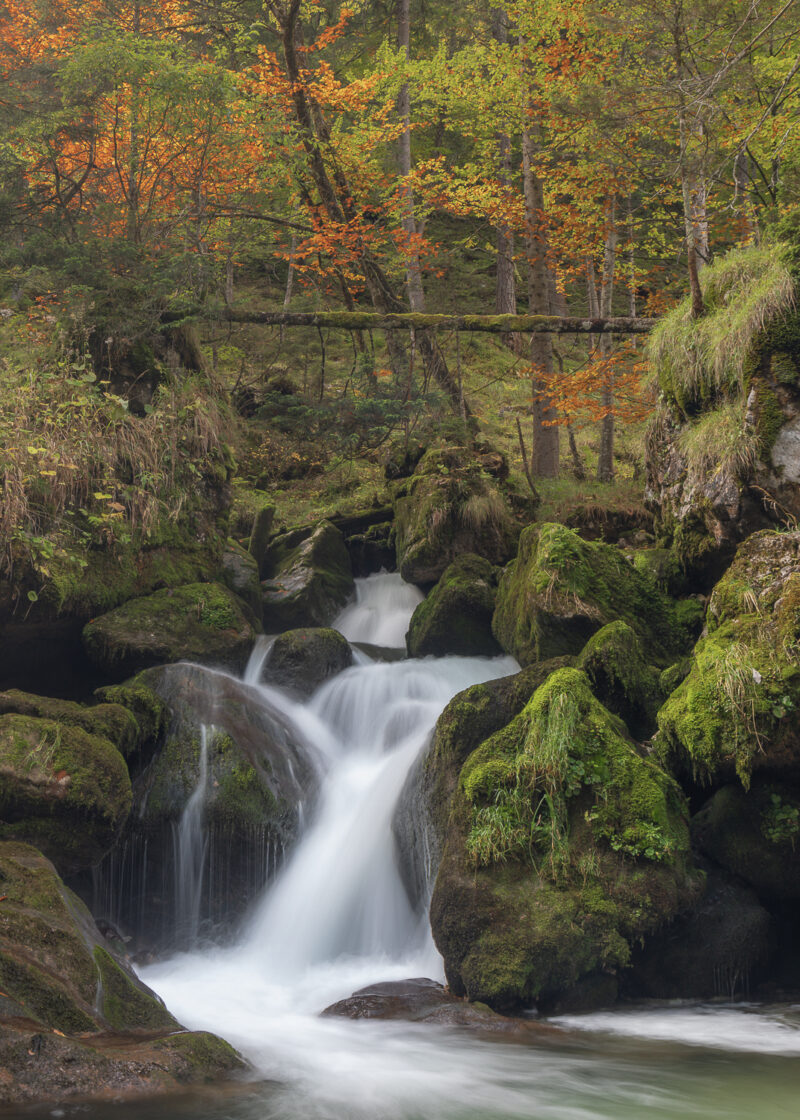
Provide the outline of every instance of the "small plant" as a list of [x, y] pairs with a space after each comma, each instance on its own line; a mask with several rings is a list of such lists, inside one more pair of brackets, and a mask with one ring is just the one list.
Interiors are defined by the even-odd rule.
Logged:
[[800, 833], [800, 808], [784, 803], [779, 794], [771, 794], [769, 807], [762, 813], [761, 822], [761, 831], [765, 838], [773, 844], [784, 844], [789, 843], [794, 851], [796, 839]]

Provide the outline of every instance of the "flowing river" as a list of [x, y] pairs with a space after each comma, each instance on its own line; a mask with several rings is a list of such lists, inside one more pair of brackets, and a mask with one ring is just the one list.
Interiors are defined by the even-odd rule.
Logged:
[[[516, 671], [512, 658], [448, 658], [381, 662], [359, 653], [357, 664], [320, 688], [306, 705], [298, 705], [278, 690], [257, 686], [319, 750], [326, 770], [320, 800], [295, 849], [232, 946], [181, 954], [141, 972], [184, 1025], [222, 1034], [251, 1061], [260, 1083], [248, 1094], [90, 1109], [92, 1116], [250, 1120], [470, 1120], [533, 1117], [543, 1120], [679, 1120], [776, 1120], [800, 1113], [800, 1007], [660, 1005], [556, 1019], [562, 1029], [531, 1041], [501, 1041], [442, 1026], [318, 1017], [322, 1008], [375, 981], [424, 976], [443, 979], [442, 967], [425, 918], [412, 910], [398, 868], [391, 820], [406, 777], [450, 697], [469, 685]], [[358, 601], [334, 623], [351, 641], [399, 648], [419, 594], [394, 575], [359, 580]], [[258, 656], [251, 663], [248, 682], [258, 682]]]

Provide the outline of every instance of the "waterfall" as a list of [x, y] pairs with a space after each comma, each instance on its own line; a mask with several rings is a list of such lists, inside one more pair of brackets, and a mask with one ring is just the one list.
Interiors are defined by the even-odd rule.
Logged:
[[348, 641], [395, 649], [405, 648], [405, 636], [412, 614], [424, 597], [418, 588], [403, 581], [399, 574], [379, 573], [356, 581], [356, 601], [339, 615], [333, 625]]
[[176, 941], [181, 944], [196, 945], [199, 935], [201, 906], [208, 849], [208, 837], [204, 820], [208, 781], [209, 728], [203, 723], [200, 728], [199, 771], [198, 782], [189, 799], [175, 831], [175, 929]]

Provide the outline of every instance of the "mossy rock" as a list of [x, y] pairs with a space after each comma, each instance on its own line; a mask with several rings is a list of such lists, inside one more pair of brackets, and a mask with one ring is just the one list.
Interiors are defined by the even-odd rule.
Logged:
[[771, 782], [759, 782], [747, 793], [738, 785], [722, 787], [692, 819], [691, 830], [693, 844], [715, 862], [751, 885], [762, 899], [773, 901], [800, 899], [800, 789]]
[[800, 533], [767, 531], [755, 535], [742, 545], [733, 564], [712, 593], [708, 611], [709, 632], [695, 647], [688, 675], [667, 700], [658, 715], [659, 732], [654, 742], [662, 760], [686, 781], [718, 784], [738, 779], [747, 788], [755, 771], [796, 782], [800, 776], [800, 728], [797, 717], [800, 701]]
[[577, 655], [591, 636], [604, 625], [619, 618], [627, 622], [645, 644], [652, 663], [666, 665], [689, 643], [689, 636], [680, 624], [674, 602], [659, 589], [650, 576], [634, 568], [617, 548], [601, 542], [585, 542], [577, 533], [559, 524], [548, 523], [531, 525], [521, 535], [517, 558], [507, 567], [500, 581], [492, 629], [503, 649], [525, 665], [559, 655]]
[[81, 727], [19, 714], [0, 715], [0, 839], [18, 839], [33, 843], [48, 855], [63, 873], [71, 873], [96, 864], [110, 848], [125, 822], [131, 807], [131, 786], [127, 768], [121, 754], [107, 739], [87, 733]]
[[588, 642], [577, 659], [576, 666], [587, 674], [594, 693], [607, 709], [620, 717], [634, 736], [641, 739], [647, 738], [655, 728], [655, 718], [661, 697], [659, 671], [647, 663], [640, 639], [628, 623], [618, 620], [601, 628]]
[[276, 539], [271, 546], [269, 557], [271, 578], [262, 582], [263, 622], [268, 633], [279, 633], [285, 630], [303, 627], [326, 627], [351, 599], [355, 592], [351, 561], [341, 533], [329, 521], [321, 521], [309, 536], [296, 542], [291, 536]]
[[474, 554], [465, 554], [449, 565], [435, 587], [413, 613], [406, 639], [409, 656], [414, 657], [454, 655], [473, 656], [491, 656], [500, 653], [500, 648], [492, 633], [491, 625], [496, 595], [496, 580], [495, 569], [488, 561]]
[[0, 1105], [106, 1097], [111, 1084], [116, 1092], [148, 1094], [171, 1091], [245, 1067], [243, 1062], [227, 1044], [211, 1035], [186, 1033], [155, 994], [141, 982], [127, 964], [110, 949], [83, 903], [63, 884], [51, 863], [38, 850], [18, 842], [0, 842], [0, 891], [4, 897], [0, 914], [0, 1064]]
[[166, 706], [159, 696], [137, 677], [120, 685], [103, 686], [95, 691], [94, 695], [102, 704], [109, 704], [125, 708], [133, 716], [138, 730], [137, 737], [133, 750], [126, 756], [130, 767], [134, 759], [139, 769], [148, 761], [167, 728], [169, 720], [169, 714]]
[[479, 461], [463, 447], [429, 450], [418, 464], [411, 479], [395, 502], [396, 549], [398, 569], [406, 582], [429, 584], [438, 580], [453, 561], [465, 553], [474, 553], [494, 564], [503, 564], [512, 556], [519, 529], [503, 490], [483, 469]]
[[331, 628], [307, 628], [284, 632], [275, 639], [266, 657], [262, 671], [262, 680], [266, 683], [285, 687], [294, 690], [304, 696], [309, 696], [324, 682], [352, 665], [353, 657], [351, 646], [341, 634]]
[[7, 999], [16, 1003], [21, 1013], [45, 1026], [70, 1034], [111, 1030], [171, 1030], [180, 1026], [155, 995], [138, 980], [130, 969], [110, 952], [84, 904], [64, 886], [51, 863], [40, 852], [24, 843], [0, 842], [0, 883], [5, 897], [2, 910], [3, 948], [0, 957], [0, 983]]
[[122, 680], [150, 666], [182, 660], [190, 660], [239, 672], [244, 669], [255, 638], [254, 620], [247, 608], [231, 591], [216, 582], [165, 589], [149, 596], [131, 600], [115, 610], [94, 619], [83, 628], [83, 643], [89, 658], [99, 670], [112, 679]]
[[598, 974], [614, 975], [629, 965], [632, 946], [687, 906], [703, 886], [689, 865], [688, 807], [678, 786], [657, 764], [639, 754], [620, 721], [593, 697], [586, 674], [566, 667], [550, 674], [519, 715], [471, 754], [462, 768], [449, 822], [446, 846], [431, 905], [431, 924], [452, 991], [504, 1010], [537, 1004], [545, 1010]]
[[257, 620], [261, 622], [261, 593], [259, 567], [254, 557], [236, 541], [229, 539], [223, 551], [221, 561], [223, 582], [234, 594], [246, 604]]
[[0, 691], [0, 714], [13, 713], [52, 720], [68, 726], [80, 727], [89, 734], [107, 739], [126, 757], [136, 750], [140, 736], [140, 730], [138, 722], [127, 706], [105, 697], [102, 702], [93, 706], [87, 706], [66, 700], [41, 696], [16, 690]]

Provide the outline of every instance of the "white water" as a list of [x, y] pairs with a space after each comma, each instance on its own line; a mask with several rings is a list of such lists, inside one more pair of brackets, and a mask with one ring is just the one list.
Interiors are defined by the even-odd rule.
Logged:
[[[390, 821], [406, 775], [448, 699], [467, 685], [515, 671], [514, 661], [456, 658], [381, 664], [362, 662], [325, 685], [304, 707], [272, 688], [268, 698], [318, 746], [327, 775], [319, 805], [298, 847], [252, 917], [239, 944], [230, 949], [183, 955], [145, 970], [143, 976], [187, 1027], [211, 1029], [228, 1039], [248, 1057], [261, 1076], [278, 1081], [235, 1114], [245, 1120], [421, 1120], [535, 1117], [556, 1120], [716, 1117], [770, 1120], [795, 1114], [784, 1074], [741, 1065], [725, 1073], [731, 1088], [714, 1096], [714, 1058], [692, 1063], [685, 1057], [688, 1042], [712, 1056], [719, 1036], [723, 1048], [788, 1056], [800, 1053], [797, 1015], [749, 1014], [741, 1009], [661, 1009], [564, 1018], [572, 1034], [534, 1046], [481, 1041], [464, 1033], [428, 1026], [318, 1018], [325, 1006], [374, 981], [442, 974], [426, 921], [412, 911], [398, 872]], [[372, 644], [401, 644], [416, 598], [397, 586], [397, 576], [363, 581], [360, 600], [338, 623]], [[762, 1082], [770, 1086], [774, 1107], [765, 1110]], [[388, 617], [380, 617], [383, 588]], [[250, 679], [258, 678], [254, 656]], [[655, 1039], [662, 1051], [651, 1055]]]
[[405, 636], [411, 616], [424, 597], [418, 588], [403, 581], [399, 574], [379, 573], [356, 582], [356, 601], [341, 613], [334, 625], [349, 641], [367, 643], [377, 646], [393, 648], [404, 648]]
[[176, 831], [175, 888], [176, 938], [193, 946], [198, 941], [200, 922], [200, 912], [208, 844], [208, 840], [204, 825], [204, 818], [208, 779], [208, 728], [203, 724], [200, 729], [199, 775], [197, 784], [187, 803]]

